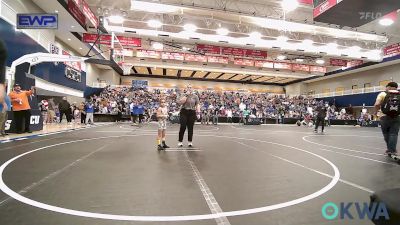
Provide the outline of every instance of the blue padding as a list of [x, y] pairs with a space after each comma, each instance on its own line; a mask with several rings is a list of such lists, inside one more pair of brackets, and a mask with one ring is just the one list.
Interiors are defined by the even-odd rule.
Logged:
[[375, 93], [356, 94], [352, 95], [340, 96], [321, 98], [317, 98], [320, 100], [325, 100], [323, 101], [328, 102], [331, 104], [336, 104], [336, 106], [341, 107], [346, 107], [350, 104], [353, 106], [363, 106], [364, 103], [366, 107], [367, 106], [372, 106], [375, 104], [376, 98], [379, 93], [377, 92]]
[[32, 74], [40, 78], [50, 82], [74, 89], [82, 91], [85, 91], [86, 87], [86, 73], [82, 71], [81, 76], [81, 80], [80, 82], [70, 79], [65, 76], [65, 71], [66, 65], [60, 62], [57, 66], [53, 63], [42, 63], [37, 65], [32, 70]]
[[105, 89], [103, 88], [96, 88], [87, 86], [84, 92], [84, 97], [87, 98], [93, 95], [98, 95]]

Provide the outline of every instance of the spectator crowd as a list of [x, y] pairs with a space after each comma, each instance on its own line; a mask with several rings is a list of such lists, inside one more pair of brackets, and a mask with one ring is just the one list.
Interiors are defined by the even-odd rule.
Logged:
[[[227, 117], [228, 121], [233, 117], [237, 117], [278, 119], [283, 122], [284, 118], [303, 118], [309, 116], [313, 117], [315, 113], [315, 109], [319, 102], [313, 98], [301, 96], [289, 97], [283, 95], [279, 95], [264, 93], [255, 93], [224, 91], [215, 91], [207, 90], [205, 91], [195, 91], [200, 100], [201, 112], [198, 116], [205, 123], [219, 117]], [[87, 101], [93, 103], [95, 113], [106, 114], [123, 114], [130, 115], [132, 110], [132, 106], [139, 106], [144, 108], [144, 113], [146, 118], [151, 119], [159, 105], [159, 99], [164, 98], [166, 101], [170, 115], [175, 116], [179, 113], [179, 107], [177, 104], [177, 97], [182, 94], [180, 89], [169, 89], [135, 90], [131, 87], [124, 86], [118, 87], [112, 87], [108, 86], [98, 95], [94, 95]], [[327, 111], [327, 119], [332, 120], [332, 119], [349, 120], [354, 119], [352, 106], [340, 110], [333, 105], [326, 103]]]

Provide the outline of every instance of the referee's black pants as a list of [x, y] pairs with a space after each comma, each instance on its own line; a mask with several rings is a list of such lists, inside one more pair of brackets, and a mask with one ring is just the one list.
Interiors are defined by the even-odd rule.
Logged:
[[[22, 110], [18, 111], [13, 111], [13, 114], [15, 122], [15, 130], [17, 133], [30, 132], [30, 120], [31, 114], [30, 110]], [[23, 130], [23, 124], [25, 125]]]
[[188, 141], [191, 142], [192, 142], [193, 136], [193, 129], [196, 118], [196, 114], [195, 110], [193, 110], [181, 109], [180, 114], [180, 125], [179, 138], [179, 142], [182, 142], [183, 140], [184, 134], [186, 130], [186, 127], [188, 130]]
[[321, 123], [322, 131], [324, 131], [325, 123], [325, 118], [323, 118], [317, 117], [316, 120], [315, 126], [315, 130], [319, 130], [318, 129], [319, 126]]

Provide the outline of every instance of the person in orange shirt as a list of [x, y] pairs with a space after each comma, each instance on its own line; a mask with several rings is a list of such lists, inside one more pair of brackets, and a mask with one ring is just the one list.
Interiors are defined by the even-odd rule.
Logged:
[[[24, 132], [31, 133], [29, 126], [30, 126], [30, 118], [31, 114], [30, 109], [31, 109], [28, 98], [30, 96], [34, 93], [35, 87], [32, 87], [30, 91], [25, 91], [21, 90], [21, 86], [18, 84], [14, 84], [14, 86], [13, 91], [8, 95], [11, 99], [12, 106], [14, 119], [16, 126], [16, 132], [20, 134]], [[25, 123], [24, 130], [22, 128], [22, 124]]]

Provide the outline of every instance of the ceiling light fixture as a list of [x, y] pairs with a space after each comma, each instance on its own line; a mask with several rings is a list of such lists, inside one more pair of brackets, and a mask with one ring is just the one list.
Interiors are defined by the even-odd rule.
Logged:
[[317, 59], [316, 62], [316, 63], [321, 65], [325, 63], [325, 61], [321, 59]]
[[216, 33], [219, 35], [225, 35], [229, 34], [229, 30], [225, 28], [221, 28], [223, 27], [219, 28], [216, 30]]
[[389, 26], [393, 24], [397, 18], [397, 10], [395, 11], [390, 13], [384, 16], [379, 20], [379, 24], [383, 26]]
[[394, 22], [392, 19], [388, 18], [383, 18], [379, 20], [379, 24], [383, 26], [389, 26], [393, 24]]
[[298, 0], [282, 0], [281, 5], [283, 9], [285, 12], [289, 12], [295, 10], [299, 5], [299, 4]]
[[163, 50], [163, 44], [158, 42], [153, 42], [152, 47], [154, 48], [152, 49], [159, 50]]
[[288, 37], [284, 36], [278, 36], [277, 39], [277, 41], [283, 43], [287, 41], [288, 39]]
[[66, 39], [69, 41], [71, 41], [71, 38]]
[[158, 20], [151, 19], [153, 20], [149, 20], [147, 23], [149, 27], [156, 28], [160, 28], [163, 24]]
[[360, 51], [361, 49], [361, 47], [357, 46], [353, 46], [349, 48], [353, 51]]
[[309, 39], [306, 39], [302, 41], [303, 44], [308, 45], [312, 45], [313, 43], [313, 41]]
[[304, 62], [304, 59], [300, 58], [298, 58], [297, 57], [296, 62]]
[[116, 24], [122, 24], [124, 22], [124, 18], [122, 16], [118, 15], [113, 15], [109, 17], [108, 18], [109, 22]]
[[277, 56], [277, 59], [280, 60], [285, 60], [286, 58], [286, 56], [282, 55]]
[[338, 46], [338, 44], [334, 42], [330, 42], [332, 43], [328, 43], [327, 46], [330, 48], [337, 48]]
[[196, 25], [192, 24], [185, 24], [183, 27], [185, 31], [194, 32], [198, 29]]
[[249, 35], [250, 38], [256, 39], [260, 39], [262, 36], [263, 35], [259, 32], [255, 31], [253, 33], [252, 31]]

